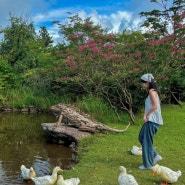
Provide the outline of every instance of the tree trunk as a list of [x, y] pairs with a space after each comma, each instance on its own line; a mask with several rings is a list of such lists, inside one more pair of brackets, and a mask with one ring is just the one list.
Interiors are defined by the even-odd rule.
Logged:
[[125, 129], [121, 130], [111, 128], [91, 118], [90, 117], [90, 116], [84, 113], [78, 109], [71, 105], [62, 104], [58, 104], [51, 107], [51, 111], [59, 115], [62, 115], [63, 117], [62, 123], [66, 124], [64, 125], [66, 126], [73, 127], [79, 130], [80, 131], [88, 132], [92, 133], [96, 133], [105, 131], [114, 132], [120, 133], [126, 131], [130, 125], [130, 123], [127, 125]]

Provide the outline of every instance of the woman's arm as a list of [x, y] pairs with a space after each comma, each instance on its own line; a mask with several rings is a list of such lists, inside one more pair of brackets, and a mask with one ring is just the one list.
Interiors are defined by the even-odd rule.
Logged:
[[148, 120], [148, 118], [147, 118], [150, 114], [156, 110], [157, 110], [158, 106], [157, 101], [157, 96], [158, 96], [156, 91], [152, 89], [150, 89], [149, 94], [151, 100], [152, 106], [150, 110], [146, 113], [144, 115], [144, 121], [147, 122]]

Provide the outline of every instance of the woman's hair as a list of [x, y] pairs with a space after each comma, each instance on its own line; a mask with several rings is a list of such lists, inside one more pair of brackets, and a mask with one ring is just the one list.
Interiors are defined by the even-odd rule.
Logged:
[[142, 83], [144, 83], [148, 82], [149, 84], [149, 89], [147, 90], [154, 89], [158, 94], [159, 96], [159, 90], [158, 92], [157, 86], [154, 80], [154, 76], [150, 73], [148, 73], [143, 75], [142, 75], [140, 80], [141, 80]]
[[159, 96], [159, 92], [155, 81], [153, 80], [155, 79], [151, 79], [151, 82], [149, 82], [149, 90], [152, 89], [154, 89], [158, 94]]

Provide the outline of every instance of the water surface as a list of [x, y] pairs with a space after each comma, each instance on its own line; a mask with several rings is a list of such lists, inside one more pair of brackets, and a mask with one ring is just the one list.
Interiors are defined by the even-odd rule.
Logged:
[[[20, 174], [20, 167], [23, 163], [26, 167], [30, 168], [31, 166], [35, 169], [37, 176], [41, 176], [46, 175], [51, 173], [51, 169], [58, 165], [65, 169], [71, 162], [72, 152], [70, 148], [66, 146], [49, 143], [47, 141], [46, 136], [41, 126], [41, 123], [52, 123], [56, 122], [54, 115], [42, 114], [34, 114], [12, 113], [5, 113], [1, 112], [0, 115], [0, 185], [24, 185], [29, 184], [23, 180]], [[30, 182], [30, 185], [35, 183]]]

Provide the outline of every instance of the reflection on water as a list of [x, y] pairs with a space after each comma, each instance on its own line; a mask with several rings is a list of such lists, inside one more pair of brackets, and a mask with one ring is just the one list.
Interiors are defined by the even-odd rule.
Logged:
[[[26, 167], [30, 168], [31, 166], [35, 169], [37, 176], [42, 176], [48, 174], [50, 174], [53, 168], [58, 165], [65, 169], [71, 162], [72, 152], [70, 148], [62, 145], [51, 144], [46, 142], [46, 138], [42, 129], [41, 123], [47, 123], [56, 122], [55, 117], [52, 115], [27, 114], [17, 113], [0, 113], [0, 185], [26, 185], [27, 183], [23, 181], [23, 180], [20, 174], [20, 167], [23, 163]], [[28, 184], [34, 184], [33, 182]]]

